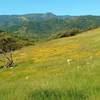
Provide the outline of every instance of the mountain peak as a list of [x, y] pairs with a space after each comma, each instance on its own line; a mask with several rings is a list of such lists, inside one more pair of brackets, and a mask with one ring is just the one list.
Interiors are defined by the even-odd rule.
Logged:
[[48, 12], [43, 15], [46, 17], [56, 17], [56, 15], [50, 12]]

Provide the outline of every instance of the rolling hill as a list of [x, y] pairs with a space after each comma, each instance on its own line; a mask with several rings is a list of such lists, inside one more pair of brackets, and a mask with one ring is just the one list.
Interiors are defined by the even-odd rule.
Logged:
[[89, 29], [95, 28], [100, 26], [100, 16], [70, 16], [67, 15], [63, 16], [59, 16], [52, 13], [39, 14], [37, 13], [38, 14], [33, 14], [17, 15], [0, 15], [0, 29], [6, 31], [15, 35], [16, 36], [22, 37], [30, 39], [30, 38], [36, 40], [36, 41], [39, 40], [46, 40], [53, 34], [57, 32], [60, 32], [65, 30], [70, 29], [76, 28], [81, 30], [84, 31], [88, 30]]
[[57, 39], [47, 42], [38, 44], [34, 46], [25, 47], [20, 50], [14, 52], [14, 60], [16, 64], [17, 64], [15, 68], [7, 69], [1, 69], [0, 72], [0, 100], [52, 100], [99, 100], [100, 98], [100, 28], [92, 30], [91, 30], [78, 35], [73, 37]]

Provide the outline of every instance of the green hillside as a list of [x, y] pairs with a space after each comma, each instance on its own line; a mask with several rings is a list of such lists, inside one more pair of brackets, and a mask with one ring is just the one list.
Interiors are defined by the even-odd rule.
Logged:
[[41, 14], [43, 13], [39, 14], [34, 14], [18, 15], [0, 15], [0, 29], [8, 32], [13, 34], [13, 35], [22, 37], [30, 39], [30, 38], [36, 41], [40, 40], [44, 41], [42, 40], [47, 40], [52, 34], [67, 30], [75, 28], [79, 29], [83, 31], [87, 31], [86, 30], [95, 28], [100, 26], [100, 16], [70, 16], [66, 15], [64, 16], [60, 16], [50, 13]]
[[15, 68], [5, 69], [1, 69], [0, 72], [0, 100], [99, 100], [100, 98], [100, 28], [97, 29], [85, 32], [74, 37], [65, 38], [57, 39], [44, 43], [38, 44], [34, 46], [25, 47], [20, 50], [15, 51], [13, 55], [16, 66]]

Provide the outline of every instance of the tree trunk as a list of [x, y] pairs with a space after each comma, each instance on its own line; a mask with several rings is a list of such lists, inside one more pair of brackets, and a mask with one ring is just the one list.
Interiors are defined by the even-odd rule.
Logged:
[[7, 63], [5, 65], [6, 68], [13, 67], [14, 65], [13, 60], [9, 60], [11, 61], [7, 61]]
[[12, 52], [9, 52], [8, 56], [6, 56], [7, 60], [6, 64], [5, 65], [6, 68], [13, 67], [14, 65], [12, 54]]

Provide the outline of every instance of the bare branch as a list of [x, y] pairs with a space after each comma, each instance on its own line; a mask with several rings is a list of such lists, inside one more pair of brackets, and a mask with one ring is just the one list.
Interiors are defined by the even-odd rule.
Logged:
[[0, 62], [4, 62], [5, 61], [0, 59]]

